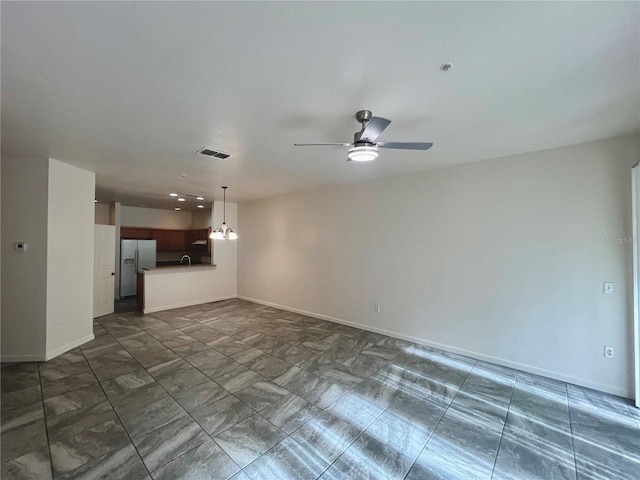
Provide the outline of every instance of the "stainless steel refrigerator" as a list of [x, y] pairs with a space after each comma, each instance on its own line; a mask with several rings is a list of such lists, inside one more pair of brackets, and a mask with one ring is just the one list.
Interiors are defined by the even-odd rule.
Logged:
[[141, 272], [145, 268], [152, 268], [156, 267], [156, 240], [121, 240], [121, 256], [120, 279], [120, 297], [136, 295], [136, 273]]

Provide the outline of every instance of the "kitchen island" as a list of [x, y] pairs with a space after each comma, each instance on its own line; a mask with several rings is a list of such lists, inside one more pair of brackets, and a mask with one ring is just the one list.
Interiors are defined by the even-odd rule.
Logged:
[[222, 300], [235, 297], [235, 291], [228, 291], [228, 282], [221, 281], [222, 271], [218, 269], [216, 265], [208, 264], [199, 264], [197, 265], [187, 265], [169, 266], [145, 269], [142, 273], [138, 273], [138, 308], [143, 313], [149, 313]]

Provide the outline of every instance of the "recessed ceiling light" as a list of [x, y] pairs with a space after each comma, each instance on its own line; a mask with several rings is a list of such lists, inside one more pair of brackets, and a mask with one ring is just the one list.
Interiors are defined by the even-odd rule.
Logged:
[[186, 201], [185, 198], [179, 197], [181, 198], [176, 199], [180, 202], [184, 202]]
[[196, 199], [200, 201], [202, 201], [205, 199], [201, 196], [197, 196]]
[[174, 210], [179, 211], [182, 209], [179, 207], [175, 207]]
[[176, 197], [179, 195], [176, 193], [170, 193], [169, 196], [172, 197]]
[[204, 208], [204, 206], [202, 205], [197, 205], [197, 208]]

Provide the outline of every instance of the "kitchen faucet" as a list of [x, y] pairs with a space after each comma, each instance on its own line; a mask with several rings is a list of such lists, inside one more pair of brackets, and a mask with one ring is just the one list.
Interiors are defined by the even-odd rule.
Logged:
[[180, 260], [180, 264], [182, 264], [185, 257], [188, 259], [188, 264], [190, 267], [191, 263], [191, 257], [189, 255], [185, 254], [185, 256], [184, 254]]

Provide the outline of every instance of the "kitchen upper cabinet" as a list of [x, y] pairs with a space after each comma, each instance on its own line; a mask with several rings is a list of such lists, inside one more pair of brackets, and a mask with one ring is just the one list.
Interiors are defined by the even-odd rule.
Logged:
[[168, 232], [169, 244], [169, 251], [184, 251], [189, 249], [185, 247], [186, 231], [182, 230], [170, 230], [166, 232]]
[[185, 239], [186, 231], [182, 230], [165, 230], [153, 229], [151, 238], [156, 240], [157, 244], [157, 251], [188, 251], [185, 247]]
[[121, 232], [120, 236], [124, 239], [152, 239], [152, 234], [151, 236], [152, 229], [147, 228], [125, 227], [121, 227]]
[[188, 250], [192, 250], [193, 244], [196, 240], [197, 240], [196, 235], [197, 230], [189, 230], [185, 231], [185, 246]]
[[[180, 230], [167, 230], [146, 228], [126, 227], [121, 227], [121, 239], [149, 239], [156, 240], [156, 245], [157, 251], [161, 251], [191, 252], [198, 253], [211, 252], [211, 242], [209, 238], [210, 229]], [[206, 241], [206, 244], [193, 244], [197, 241]]]
[[121, 227], [120, 232], [121, 238], [124, 239], [136, 239], [136, 229], [133, 227]]
[[154, 230], [153, 237], [156, 241], [156, 245], [157, 251], [170, 251], [171, 242], [168, 234], [169, 230]]
[[210, 234], [208, 227], [204, 229], [193, 230], [196, 232], [196, 236], [195, 240], [209, 240], [209, 232]]

